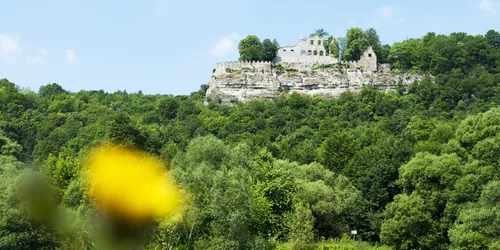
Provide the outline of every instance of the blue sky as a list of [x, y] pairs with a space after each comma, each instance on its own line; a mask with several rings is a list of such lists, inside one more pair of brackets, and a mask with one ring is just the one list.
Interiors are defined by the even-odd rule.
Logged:
[[256, 0], [252, 1], [224, 0], [175, 0], [109, 1], [18, 0], [0, 0], [0, 78], [6, 78], [22, 87], [37, 91], [41, 85], [54, 82], [71, 91], [101, 89], [111, 92], [125, 90], [130, 93], [140, 90], [149, 94], [188, 94], [199, 89], [200, 85], [207, 84], [217, 61], [232, 61], [238, 59], [237, 44], [240, 39], [252, 33], [261, 38], [276, 38], [281, 45], [295, 45], [301, 34], [307, 35], [317, 28], [324, 28], [335, 36], [344, 36], [348, 27], [376, 28], [383, 43], [390, 43], [412, 37], [421, 37], [430, 31], [447, 34], [459, 31], [475, 34], [485, 34], [488, 29], [500, 30], [500, 0], [483, 0], [357, 1], [316, 0], [306, 1]]

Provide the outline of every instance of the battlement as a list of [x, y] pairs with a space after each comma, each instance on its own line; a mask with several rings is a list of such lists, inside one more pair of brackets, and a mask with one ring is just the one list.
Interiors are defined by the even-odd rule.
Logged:
[[226, 69], [237, 70], [242, 70], [246, 69], [254, 71], [257, 70], [261, 71], [268, 72], [272, 69], [271, 68], [272, 63], [267, 61], [232, 61], [228, 62], [221, 62], [216, 64], [214, 75], [220, 75], [228, 73]]
[[282, 66], [285, 68], [293, 68], [298, 70], [299, 71], [307, 71], [312, 70], [312, 68], [316, 65], [322, 65], [326, 63], [324, 62], [318, 61], [315, 61], [311, 62], [282, 62], [278, 64]]
[[242, 65], [246, 66], [250, 66], [263, 65], [269, 65], [272, 63], [268, 61], [230, 61], [228, 62], [218, 62], [217, 65], [225, 65], [233, 67], [237, 67]]

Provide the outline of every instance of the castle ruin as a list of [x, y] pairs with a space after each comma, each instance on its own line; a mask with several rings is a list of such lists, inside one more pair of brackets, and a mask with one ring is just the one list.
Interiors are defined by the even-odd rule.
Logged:
[[328, 39], [321, 37], [313, 37], [309, 38], [301, 38], [296, 46], [281, 46], [276, 56], [271, 62], [255, 61], [221, 62], [216, 64], [206, 95], [207, 99], [217, 99], [224, 103], [233, 103], [239, 101], [247, 101], [255, 99], [271, 99], [289, 91], [293, 91], [302, 94], [317, 95], [327, 97], [337, 97], [344, 92], [358, 93], [363, 86], [371, 85], [380, 90], [387, 91], [394, 89], [399, 82], [405, 85], [421, 80], [422, 76], [415, 74], [392, 74], [389, 64], [378, 64], [376, 55], [372, 47], [368, 47], [357, 61], [344, 61], [340, 63], [338, 58], [330, 55], [324, 47], [324, 43]]
[[[314, 64], [318, 65], [323, 64], [335, 64], [339, 62], [339, 59], [329, 54], [329, 51], [325, 49], [325, 43], [329, 38], [315, 36], [314, 37], [304, 38], [300, 38], [297, 45], [293, 46], [284, 46], [280, 47], [276, 56], [273, 60], [273, 64], [290, 63], [296, 63], [294, 62]], [[375, 72], [378, 70], [377, 57], [371, 46], [367, 48], [358, 61], [348, 61], [344, 62], [348, 68], [353, 69], [362, 69], [362, 70]]]
[[338, 63], [338, 58], [329, 55], [328, 50], [325, 50], [324, 44], [329, 39], [322, 37], [313, 37], [309, 38], [300, 38], [298, 44], [294, 46], [283, 46], [279, 48], [276, 58], [272, 61], [275, 63], [288, 62], [301, 62], [318, 63], [322, 63], [331, 64]]

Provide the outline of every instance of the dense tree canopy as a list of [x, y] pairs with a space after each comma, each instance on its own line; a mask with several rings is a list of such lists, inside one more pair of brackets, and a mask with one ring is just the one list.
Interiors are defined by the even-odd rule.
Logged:
[[265, 39], [262, 43], [263, 55], [262, 60], [267, 61], [272, 61], [272, 60], [276, 55], [278, 51], [279, 47], [279, 45], [275, 38], [272, 43], [270, 40], [271, 39]]
[[[92, 91], [69, 92], [56, 83], [44, 86], [37, 92], [22, 89], [6, 79], [0, 80], [0, 249], [97, 249], [96, 225], [91, 219], [96, 212], [85, 185], [85, 176], [81, 171], [90, 149], [103, 143], [113, 142], [138, 148], [165, 162], [176, 181], [188, 194], [189, 201], [181, 219], [173, 222], [169, 220], [155, 222], [141, 249], [157, 249], [168, 247], [175, 249], [493, 249], [500, 247], [498, 206], [500, 183], [500, 110], [499, 106], [500, 60], [497, 31], [489, 31], [485, 36], [460, 33], [441, 35], [430, 33], [421, 38], [411, 38], [388, 46], [381, 44], [375, 30], [351, 29], [345, 39], [332, 39], [341, 54], [352, 58], [365, 46], [379, 46], [379, 53], [386, 55], [395, 72], [412, 71], [433, 75], [408, 86], [398, 85], [397, 91], [381, 92], [368, 85], [357, 94], [345, 93], [335, 99], [289, 93], [272, 100], [255, 100], [230, 106], [205, 99], [206, 86], [188, 96], [146, 95], [139, 93]], [[242, 57], [260, 56], [278, 43], [249, 36], [240, 43]], [[52, 219], [39, 221], [35, 218], [53, 218], [54, 211], [60, 211], [72, 219], [71, 231], [63, 230]], [[34, 210], [20, 198], [23, 190], [29, 194], [30, 201], [50, 209]], [[26, 176], [38, 176], [39, 185], [22, 188]], [[358, 241], [348, 240], [350, 230], [358, 230]], [[54, 195], [42, 200], [43, 190]]]
[[279, 46], [278, 42], [274, 39], [272, 43], [269, 39], [265, 39], [261, 44], [259, 37], [250, 35], [240, 41], [238, 47], [240, 55], [239, 61], [270, 61], [276, 56]]
[[369, 41], [368, 38], [363, 30], [359, 28], [352, 28], [347, 31], [346, 36], [346, 47], [344, 51], [344, 59], [348, 61], [354, 61], [359, 60], [363, 52], [367, 49], [369, 45]]
[[[359, 60], [363, 52], [371, 45], [376, 54], [378, 63], [387, 63], [391, 46], [387, 44], [382, 46], [382, 44], [376, 30], [372, 28], [368, 29], [365, 31], [359, 28], [351, 28], [346, 31], [346, 36], [337, 38], [329, 37], [324, 44], [325, 49], [334, 57], [344, 60], [350, 61], [355, 60]], [[323, 29], [319, 29], [310, 35], [315, 36], [327, 37], [328, 33]]]

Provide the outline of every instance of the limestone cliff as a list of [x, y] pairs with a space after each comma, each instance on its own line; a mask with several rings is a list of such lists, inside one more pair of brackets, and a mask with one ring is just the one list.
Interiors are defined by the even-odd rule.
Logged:
[[270, 99], [291, 91], [295, 91], [302, 94], [317, 95], [327, 97], [337, 97], [342, 93], [347, 91], [357, 93], [363, 86], [371, 84], [377, 89], [384, 91], [395, 89], [398, 82], [407, 85], [423, 78], [421, 75], [411, 74], [392, 74], [386, 69], [380, 66], [380, 70], [375, 72], [371, 71], [367, 72], [360, 69], [338, 68], [334, 66], [328, 67], [315, 67], [310, 64], [294, 63], [282, 64], [275, 67], [273, 64], [261, 62], [235, 62], [233, 63], [224, 63], [218, 64], [210, 82], [206, 95], [210, 99], [217, 99], [225, 103], [233, 103], [237, 101], [248, 101], [254, 99], [261, 98]]

